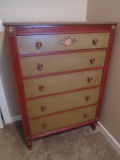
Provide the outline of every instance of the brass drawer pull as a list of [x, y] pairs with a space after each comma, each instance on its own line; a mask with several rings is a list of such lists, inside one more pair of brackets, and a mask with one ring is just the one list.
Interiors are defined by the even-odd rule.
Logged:
[[47, 124], [45, 123], [43, 123], [42, 126], [43, 129], [46, 129], [47, 128]]
[[88, 83], [92, 82], [93, 78], [92, 80], [92, 77], [88, 77]]
[[95, 58], [91, 58], [93, 59], [90, 59], [90, 64], [93, 64], [95, 62]]
[[86, 113], [84, 113], [84, 118], [87, 118], [88, 116], [88, 114]]
[[41, 110], [42, 112], [46, 110], [46, 108], [43, 104], [43, 106], [41, 106]]
[[41, 49], [42, 45], [43, 44], [39, 41], [37, 41], [36, 44], [36, 49]]
[[42, 70], [43, 66], [42, 64], [38, 64], [37, 66], [37, 70], [40, 71]]
[[43, 91], [44, 90], [44, 86], [42, 85], [39, 86], [39, 91]]
[[98, 43], [98, 39], [94, 38], [96, 39], [93, 39], [93, 46], [96, 46]]
[[86, 101], [89, 101], [90, 99], [90, 97], [88, 96], [86, 96]]

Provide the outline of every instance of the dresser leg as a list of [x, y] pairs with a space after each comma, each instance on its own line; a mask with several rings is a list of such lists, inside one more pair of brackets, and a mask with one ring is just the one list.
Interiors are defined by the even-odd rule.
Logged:
[[91, 124], [91, 127], [94, 132], [96, 130], [97, 122], [95, 122]]
[[32, 150], [32, 139], [30, 137], [26, 139], [26, 144], [28, 149], [31, 150]]

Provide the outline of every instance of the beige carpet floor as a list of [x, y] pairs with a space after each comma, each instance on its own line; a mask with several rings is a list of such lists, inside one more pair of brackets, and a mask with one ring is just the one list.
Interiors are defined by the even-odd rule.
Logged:
[[73, 130], [69, 131], [59, 134], [36, 140], [33, 143], [33, 149], [30, 151], [27, 149], [24, 143], [24, 141], [22, 129], [20, 121], [19, 123], [8, 125], [3, 129], [0, 130], [0, 160], [120, 160], [120, 155], [113, 149], [111, 145], [105, 138], [99, 130], [95, 131], [92, 131], [90, 127], [88, 126]]

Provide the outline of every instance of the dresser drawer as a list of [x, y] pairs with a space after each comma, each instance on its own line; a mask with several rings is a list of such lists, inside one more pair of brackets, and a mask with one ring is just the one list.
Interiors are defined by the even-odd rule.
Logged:
[[79, 109], [72, 111], [67, 112], [60, 114], [58, 114], [42, 118], [34, 120], [30, 120], [30, 122], [31, 134], [34, 135], [40, 134], [57, 129], [65, 127], [72, 125], [74, 125], [82, 122], [86, 122], [86, 121], [95, 119], [96, 111], [97, 106], [91, 106], [93, 107], [88, 107]]
[[63, 92], [70, 90], [72, 90], [80, 88], [88, 87], [98, 85], [102, 84], [101, 83], [102, 74], [103, 70], [101, 69], [97, 69], [99, 70], [96, 70], [80, 72], [65, 74], [52, 76], [44, 77], [37, 78], [24, 80], [24, 85], [26, 98], [36, 97], [38, 96], [47, 95], [52, 93]]
[[97, 67], [102, 66], [104, 66], [105, 57], [106, 53], [106, 51], [92, 51], [88, 52], [76, 53], [66, 54], [52, 55], [44, 56], [40, 56], [30, 57], [20, 58], [21, 67], [22, 71], [22, 75], [24, 76], [28, 76], [42, 74], [55, 72], [59, 72], [64, 71], [81, 69]]
[[66, 34], [48, 35], [37, 35], [21, 36], [17, 36], [17, 42], [18, 46], [19, 54], [26, 54], [33, 53], [48, 52], [60, 51], [75, 50], [83, 49], [100, 48], [104, 48], [108, 47], [109, 37], [109, 33], [88, 33], [84, 34]]
[[73, 92], [65, 94], [58, 95], [54, 96], [44, 97], [46, 98], [41, 98], [34, 100], [30, 100], [26, 102], [27, 104], [28, 115], [30, 119], [31, 118], [41, 116], [53, 113], [70, 109], [78, 107], [87, 105], [94, 104], [98, 102], [99, 92], [100, 88], [92, 88], [94, 89], [89, 89], [81, 91]]

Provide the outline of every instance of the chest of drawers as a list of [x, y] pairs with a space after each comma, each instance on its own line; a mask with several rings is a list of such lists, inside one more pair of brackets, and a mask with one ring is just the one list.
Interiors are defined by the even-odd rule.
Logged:
[[32, 140], [41, 137], [78, 127], [90, 124], [93, 130], [95, 130], [97, 122], [99, 119], [102, 102], [110, 60], [113, 44], [117, 23], [75, 23], [51, 24], [29, 23], [5, 23], [6, 33], [8, 40], [10, 53], [14, 74], [19, 101], [25, 137], [26, 143], [29, 149], [32, 149]]

